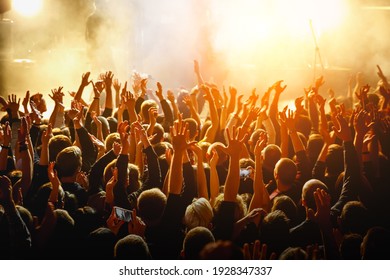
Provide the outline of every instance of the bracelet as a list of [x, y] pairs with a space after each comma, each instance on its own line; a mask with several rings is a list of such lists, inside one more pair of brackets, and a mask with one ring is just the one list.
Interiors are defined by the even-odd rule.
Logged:
[[0, 147], [1, 145], [2, 149], [10, 149], [10, 145], [5, 145], [1, 144]]

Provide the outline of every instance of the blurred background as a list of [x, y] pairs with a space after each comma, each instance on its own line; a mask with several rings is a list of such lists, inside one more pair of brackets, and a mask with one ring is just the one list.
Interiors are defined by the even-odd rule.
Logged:
[[156, 81], [162, 81], [164, 88], [192, 87], [196, 81], [193, 71], [193, 59], [199, 60], [205, 80], [212, 80], [220, 86], [236, 85], [240, 92], [249, 94], [252, 88], [256, 87], [260, 93], [277, 80], [283, 79], [288, 86], [284, 98], [293, 98], [303, 93], [302, 87], [310, 85], [315, 76], [324, 75], [327, 87], [335, 88], [336, 95], [344, 95], [349, 77], [363, 71], [366, 83], [376, 84], [376, 64], [381, 65], [385, 74], [390, 72], [390, 38], [388, 29], [390, 25], [390, 1], [386, 0], [213, 0], [95, 0], [0, 0], [0, 94], [4, 96], [13, 93], [23, 96], [26, 91], [48, 93], [53, 87], [64, 86], [65, 92], [77, 90], [83, 72], [92, 71], [91, 78], [96, 79], [99, 73], [110, 70], [122, 81], [129, 80], [133, 69], [151, 76], [150, 86], [154, 87]]

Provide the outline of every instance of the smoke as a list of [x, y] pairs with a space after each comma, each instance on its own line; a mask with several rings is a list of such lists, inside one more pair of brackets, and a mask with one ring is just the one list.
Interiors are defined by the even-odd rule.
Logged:
[[[5, 15], [14, 21], [13, 59], [32, 59], [31, 63], [27, 60], [23, 63], [10, 63], [7, 69], [7, 92], [22, 95], [25, 91], [49, 93], [51, 88], [63, 85], [65, 91], [76, 91], [83, 72], [90, 71], [95, 81], [101, 72], [112, 70], [121, 81], [129, 80], [133, 70], [151, 75], [149, 86], [154, 88], [157, 81], [161, 81], [165, 89], [191, 88], [196, 82], [193, 72], [193, 59], [199, 60], [205, 80], [212, 80], [221, 86], [233, 84], [243, 93], [249, 93], [255, 86], [260, 94], [277, 80], [284, 80], [288, 87], [282, 98], [290, 99], [302, 94], [302, 88], [309, 85], [315, 75], [325, 75], [326, 87], [333, 87], [339, 95], [345, 94], [348, 77], [359, 71], [364, 72], [367, 82], [374, 86], [377, 80], [375, 66], [380, 63], [385, 74], [390, 72], [389, 50], [390, 44], [387, 28], [390, 22], [389, 11], [365, 8], [371, 1], [375, 5], [381, 5], [382, 1], [324, 0], [298, 0], [294, 1], [282, 0], [270, 1], [256, 0], [171, 0], [167, 1], [115, 0], [99, 0], [97, 9], [104, 22], [96, 30], [98, 38], [95, 46], [86, 40], [86, 25], [88, 16], [94, 12], [92, 0], [44, 1], [44, 8], [38, 16], [30, 18], [21, 17], [14, 11]], [[310, 19], [317, 40], [324, 68], [320, 66], [319, 56], [314, 70], [315, 43], [310, 26]]]

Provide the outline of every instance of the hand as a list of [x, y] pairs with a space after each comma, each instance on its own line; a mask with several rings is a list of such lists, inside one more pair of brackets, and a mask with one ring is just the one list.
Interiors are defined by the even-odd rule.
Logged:
[[94, 98], [100, 98], [101, 93], [103, 90], [105, 86], [105, 84], [101, 81], [97, 81], [95, 84], [92, 80], [91, 82], [93, 87], [94, 94]]
[[261, 112], [259, 107], [252, 107], [249, 112], [249, 113], [247, 117], [250, 121], [251, 122], [257, 118], [260, 114]]
[[118, 168], [116, 167], [112, 167], [114, 168], [111, 168], [113, 174], [109, 181], [107, 183], [105, 188], [106, 192], [106, 197], [105, 201], [110, 205], [112, 205], [114, 201], [114, 197], [113, 190], [118, 181]]
[[174, 91], [168, 90], [167, 93], [167, 99], [172, 103], [170, 104], [175, 104], [175, 96], [173, 92]]
[[281, 85], [281, 84], [283, 81], [284, 80], [280, 80], [276, 82], [275, 82], [273, 86], [271, 87], [275, 90], [276, 94], [280, 94], [281, 93], [286, 89], [287, 85], [286, 84], [283, 88]]
[[100, 140], [92, 134], [88, 133], [90, 134], [88, 134], [93, 144], [99, 151], [104, 151], [105, 153], [105, 144]]
[[317, 78], [315, 82], [315, 86], [314, 90], [317, 94], [319, 89], [325, 82], [323, 79], [323, 76], [321, 76]]
[[322, 95], [317, 94], [316, 96], [315, 94], [315, 99], [314, 99], [316, 103], [317, 103], [320, 108], [320, 110], [324, 110], [325, 108], [326, 99], [321, 96]]
[[157, 90], [155, 92], [156, 95], [161, 102], [164, 98], [163, 95], [163, 91], [162, 86], [160, 82], [157, 82]]
[[26, 140], [27, 136], [29, 133], [29, 131], [27, 121], [25, 117], [22, 117], [21, 121], [21, 125], [19, 129], [18, 130], [18, 141], [19, 143], [27, 141]]
[[133, 234], [143, 237], [145, 236], [145, 232], [146, 226], [142, 219], [137, 216], [136, 213], [136, 209], [133, 209], [131, 213], [132, 218], [130, 222], [128, 224], [128, 230], [129, 234]]
[[192, 101], [190, 96], [184, 96], [183, 101], [188, 108], [191, 108], [193, 105]]
[[118, 79], [114, 79], [113, 81], [113, 85], [114, 89], [117, 93], [119, 93], [121, 88], [121, 83], [119, 83]]
[[237, 109], [236, 114], [239, 114], [241, 111], [243, 107], [243, 102], [241, 101], [243, 97], [243, 95], [239, 95], [237, 99]]
[[89, 187], [89, 181], [88, 177], [85, 172], [82, 171], [80, 172], [76, 175], [76, 182], [79, 183], [80, 186], [84, 189], [88, 191]]
[[133, 94], [129, 91], [127, 91], [123, 97], [124, 102], [129, 111], [134, 110], [135, 108], [136, 99], [135, 98]]
[[52, 94], [51, 96], [49, 93], [49, 97], [54, 101], [56, 105], [59, 105], [63, 107], [63, 99], [64, 93], [62, 91], [63, 87], [58, 87], [58, 89], [53, 89], [51, 90]]
[[294, 110], [289, 109], [287, 112], [286, 116], [285, 123], [287, 127], [290, 132], [296, 132], [295, 123], [295, 115], [293, 111]]
[[262, 154], [261, 154], [264, 149], [267, 145], [268, 137], [267, 133], [263, 131], [261, 131], [259, 137], [259, 138], [255, 146], [254, 150], [254, 154], [256, 158], [262, 160]]
[[[249, 260], [266, 260], [267, 258], [267, 245], [265, 244], [261, 244], [259, 240], [256, 240], [254, 244], [253, 245], [252, 251], [253, 253], [251, 255], [250, 250], [250, 245], [247, 243], [245, 243], [243, 247], [244, 253], [244, 259]], [[270, 260], [276, 260], [276, 253], [273, 252], [270, 256]]]
[[189, 148], [193, 151], [197, 158], [198, 162], [199, 164], [199, 162], [203, 162], [203, 153], [202, 148], [196, 143], [192, 143], [194, 144], [191, 144]]
[[347, 121], [343, 118], [341, 114], [337, 114], [335, 118], [335, 121], [338, 123], [334, 125], [336, 125], [339, 127], [337, 128], [334, 126], [333, 129], [337, 137], [346, 142], [352, 141], [352, 134], [349, 126], [348, 125]]
[[16, 95], [12, 94], [13, 95], [8, 95], [8, 99], [7, 108], [12, 111], [11, 112], [13, 117], [19, 116], [20, 99], [19, 97], [18, 101]]
[[269, 100], [270, 94], [273, 88], [271, 87], [269, 87], [267, 91], [264, 94], [261, 99], [261, 105], [262, 111], [265, 106], [265, 112], [268, 108], [269, 106]]
[[147, 85], [148, 79], [144, 78], [145, 79], [142, 79], [140, 83], [141, 93], [142, 97], [146, 97], [145, 96], [147, 92]]
[[386, 82], [387, 80], [380, 66], [378, 64], [377, 67], [378, 71], [377, 73], [379, 77], [381, 80]]
[[113, 151], [116, 157], [118, 156], [121, 150], [121, 148], [122, 148], [120, 143], [116, 142], [114, 142], [112, 148]]
[[172, 139], [172, 145], [175, 153], [176, 152], [183, 152], [187, 150], [185, 149], [188, 149], [191, 144], [191, 143], [188, 142], [189, 136], [188, 123], [184, 124], [182, 120], [182, 114], [178, 114], [178, 119], [179, 120], [175, 121], [174, 126], [170, 126], [170, 132]]
[[152, 107], [149, 108], [148, 113], [149, 117], [149, 121], [150, 125], [154, 125], [153, 126], [156, 124], [156, 120], [158, 115], [157, 108], [152, 106]]
[[110, 215], [106, 222], [108, 228], [116, 235], [117, 235], [121, 227], [125, 222], [121, 220], [119, 220], [116, 216], [115, 210], [113, 207]]
[[[22, 106], [23, 106], [26, 111], [27, 109], [27, 108], [30, 98], [30, 91], [27, 91], [24, 98], [22, 102]], [[25, 112], [26, 113], [29, 111]]]
[[8, 105], [5, 99], [1, 96], [0, 95], [0, 99], [1, 111], [5, 111], [7, 109], [7, 105]]
[[260, 223], [267, 214], [265, 210], [261, 208], [255, 208], [246, 215], [243, 219], [245, 219], [246, 223], [247, 224], [252, 222], [256, 224], [256, 226], [259, 226]]
[[61, 184], [61, 183], [58, 177], [57, 172], [54, 167], [55, 167], [55, 162], [50, 162], [48, 166], [48, 176], [50, 183], [51, 181], [52, 187], [52, 188], [58, 190], [58, 189]]
[[128, 121], [123, 121], [125, 122], [120, 123], [118, 127], [118, 134], [119, 132], [122, 148], [120, 154], [126, 154], [126, 156], [129, 152], [130, 144], [130, 135], [129, 133], [130, 127], [128, 123]]
[[366, 111], [361, 109], [356, 114], [355, 112], [354, 123], [354, 127], [357, 134], [363, 137], [370, 129], [374, 124], [374, 122], [370, 122], [370, 118], [367, 112]]
[[9, 146], [11, 142], [12, 136], [11, 126], [10, 125], [8, 121], [5, 124], [4, 130], [3, 143], [4, 146]]
[[301, 112], [305, 109], [304, 108], [302, 104], [303, 100], [304, 100], [304, 96], [299, 96], [301, 97], [297, 97], [295, 100], [295, 104], [296, 110], [297, 112]]
[[42, 134], [41, 139], [42, 145], [45, 145], [47, 147], [49, 141], [52, 136], [52, 128], [51, 124], [48, 124], [47, 128]]
[[103, 76], [103, 80], [105, 85], [105, 88], [111, 88], [113, 82], [113, 78], [114, 74], [110, 71], [106, 72]]
[[331, 224], [330, 211], [330, 206], [331, 198], [329, 194], [324, 190], [320, 189], [318, 189], [313, 193], [316, 205], [317, 210], [315, 214], [313, 210], [314, 209], [308, 209], [308, 216], [309, 220], [315, 221], [319, 225], [321, 229], [330, 229], [332, 228]]
[[231, 86], [229, 86], [229, 93], [231, 97], [231, 98], [235, 98], [235, 97], [237, 93], [237, 89], [235, 87]]
[[102, 127], [102, 123], [99, 119], [95, 111], [92, 111], [91, 114], [92, 119], [96, 126], [100, 128]]
[[210, 160], [209, 162], [211, 167], [216, 167], [218, 163], [219, 159], [218, 153], [215, 149], [211, 150], [211, 155], [209, 155]]
[[85, 87], [92, 81], [88, 81], [90, 76], [90, 72], [87, 72], [83, 74], [82, 77], [81, 86]]
[[235, 127], [233, 127], [233, 129], [232, 134], [229, 128], [226, 129], [227, 134], [228, 138], [228, 146], [226, 147], [222, 147], [222, 150], [231, 157], [239, 158], [240, 155], [243, 149], [243, 146], [246, 142], [249, 136], [246, 132], [243, 137], [239, 140], [239, 136], [241, 133], [241, 128], [235, 129]]
[[327, 93], [328, 93], [329, 98], [331, 99], [335, 97], [335, 93], [333, 89], [331, 88], [329, 88]]

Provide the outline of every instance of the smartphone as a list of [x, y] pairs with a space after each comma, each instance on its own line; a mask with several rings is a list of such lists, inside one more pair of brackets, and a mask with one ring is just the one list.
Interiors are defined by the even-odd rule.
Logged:
[[240, 177], [249, 177], [251, 172], [251, 170], [242, 168], [240, 170]]
[[114, 207], [115, 214], [117, 218], [126, 222], [128, 222], [132, 221], [132, 211], [127, 209], [122, 208], [115, 206]]

